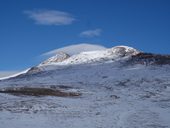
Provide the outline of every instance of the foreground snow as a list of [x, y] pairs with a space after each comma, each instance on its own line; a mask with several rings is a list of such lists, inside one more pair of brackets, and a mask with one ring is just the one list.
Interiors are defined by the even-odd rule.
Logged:
[[145, 66], [141, 65], [127, 66], [123, 66], [119, 63], [102, 63], [100, 64], [88, 64], [80, 65], [60, 66], [56, 69], [51, 71], [45, 71], [40, 74], [35, 74], [24, 76], [6, 81], [0, 83], [0, 88], [25, 86], [30, 87], [44, 87], [48, 88], [57, 87], [63, 85], [67, 87], [66, 91], [82, 93], [82, 95], [78, 97], [55, 97], [47, 96], [43, 97], [25, 96], [15, 96], [8, 94], [0, 94], [0, 123], [2, 128], [30, 128], [34, 127], [39, 128], [57, 128], [55, 127], [64, 128], [169, 128], [170, 126], [169, 119], [170, 121], [170, 66]]

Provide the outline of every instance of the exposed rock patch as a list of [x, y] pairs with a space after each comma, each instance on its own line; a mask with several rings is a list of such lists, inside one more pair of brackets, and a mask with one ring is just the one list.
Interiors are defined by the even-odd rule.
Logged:
[[149, 65], [147, 64], [152, 65], [163, 65], [168, 64], [169, 66], [170, 62], [170, 55], [162, 55], [158, 54], [146, 53], [139, 53], [137, 54], [132, 56], [132, 58], [130, 60], [131, 63], [136, 64], [144, 64]]
[[44, 65], [54, 63], [61, 62], [69, 58], [71, 56], [69, 55], [68, 54], [63, 52], [60, 52], [58, 53], [54, 56], [41, 63], [40, 65]]
[[19, 88], [10, 88], [2, 89], [1, 88], [0, 93], [5, 93], [14, 95], [19, 96], [25, 95], [32, 96], [51, 96], [66, 97], [72, 97], [79, 96], [82, 94], [75, 92], [66, 92], [58, 89], [44, 88], [34, 88], [23, 87]]

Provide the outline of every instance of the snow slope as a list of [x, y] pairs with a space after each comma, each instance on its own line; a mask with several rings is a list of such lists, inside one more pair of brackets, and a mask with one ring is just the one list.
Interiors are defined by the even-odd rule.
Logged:
[[[136, 64], [130, 65], [126, 62], [131, 56], [138, 53], [138, 51], [127, 47], [121, 46], [101, 51], [85, 52], [72, 56], [65, 60], [59, 62], [36, 66], [43, 68], [38, 72], [26, 73], [14, 78], [6, 80], [0, 82], [0, 89], [26, 87], [31, 87], [38, 88], [36, 87], [51, 88], [60, 88], [64, 91], [81, 93], [83, 95], [76, 97], [65, 97], [43, 96], [36, 97], [34, 96], [25, 96], [23, 95], [19, 96], [0, 93], [0, 124], [1, 122], [0, 128], [30, 128], [34, 127], [39, 128], [48, 128], [46, 127], [55, 128], [57, 127], [62, 128], [170, 128], [170, 78], [170, 65], [148, 65]], [[50, 69], [50, 71], [48, 67], [54, 67]]]

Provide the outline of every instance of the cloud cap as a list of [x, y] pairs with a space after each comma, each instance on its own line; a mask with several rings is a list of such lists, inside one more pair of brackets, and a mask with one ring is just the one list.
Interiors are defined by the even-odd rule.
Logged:
[[47, 56], [54, 55], [59, 52], [64, 52], [70, 55], [78, 54], [82, 52], [90, 51], [101, 50], [105, 50], [106, 48], [106, 47], [99, 45], [93, 44], [81, 43], [83, 44], [78, 44], [72, 45], [57, 49], [53, 50], [43, 54], [43, 56]]

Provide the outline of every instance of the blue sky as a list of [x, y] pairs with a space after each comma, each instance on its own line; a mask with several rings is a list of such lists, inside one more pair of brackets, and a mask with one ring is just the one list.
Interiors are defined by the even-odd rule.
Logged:
[[81, 43], [90, 43], [102, 45], [106, 47], [110, 47], [118, 45], [127, 45], [148, 52], [161, 53], [166, 54], [170, 53], [170, 0], [0, 0], [0, 60], [0, 71], [21, 70], [39, 63], [43, 59], [39, 56], [51, 50], [69, 45]]

